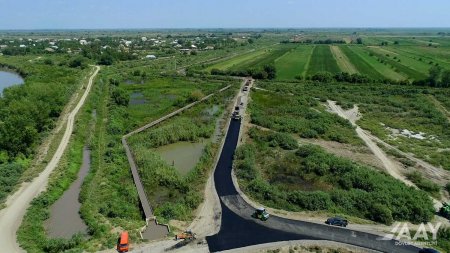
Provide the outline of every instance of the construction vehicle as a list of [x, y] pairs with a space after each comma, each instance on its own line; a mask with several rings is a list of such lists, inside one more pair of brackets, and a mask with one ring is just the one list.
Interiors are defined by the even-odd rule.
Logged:
[[450, 219], [450, 202], [446, 203], [441, 203], [444, 205], [440, 208], [439, 213], [440, 215], [448, 219]]
[[260, 207], [259, 209], [258, 207], [252, 215], [253, 218], [260, 219], [261, 221], [265, 221], [268, 220], [269, 216], [269, 215], [265, 209], [266, 208]]
[[122, 233], [121, 231], [120, 238], [118, 240], [117, 247], [117, 251], [120, 252], [128, 252], [129, 250], [129, 236], [127, 231], [123, 231]]
[[241, 114], [240, 116], [239, 111], [234, 111], [232, 114], [232, 119], [237, 120], [241, 119]]
[[195, 233], [194, 233], [190, 230], [186, 230], [188, 231], [185, 231], [176, 235], [175, 238], [175, 240], [183, 239], [184, 240], [194, 240], [196, 237]]

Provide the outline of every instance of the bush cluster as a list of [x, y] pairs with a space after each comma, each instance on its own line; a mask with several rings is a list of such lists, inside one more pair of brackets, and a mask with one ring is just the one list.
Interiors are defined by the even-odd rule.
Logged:
[[[280, 157], [275, 151], [269, 151], [261, 147], [261, 143], [243, 145], [236, 152], [236, 171], [238, 178], [242, 180], [245, 191], [263, 203], [273, 207], [291, 210], [308, 210], [312, 211], [323, 210], [351, 215], [387, 224], [391, 224], [395, 220], [405, 220], [417, 223], [430, 221], [434, 214], [433, 203], [426, 193], [405, 185], [401, 182], [387, 175], [350, 161], [327, 153], [317, 146], [307, 145], [300, 146], [295, 153], [290, 153]], [[286, 191], [283, 181], [289, 177], [292, 183], [308, 182], [315, 187], [309, 190], [293, 189]], [[273, 159], [278, 159], [276, 163], [269, 162]]]

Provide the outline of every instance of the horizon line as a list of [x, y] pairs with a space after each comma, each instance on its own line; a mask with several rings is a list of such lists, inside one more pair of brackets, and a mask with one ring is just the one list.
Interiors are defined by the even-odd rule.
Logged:
[[268, 29], [273, 30], [277, 29], [288, 30], [313, 29], [311, 30], [318, 29], [426, 29], [449, 29], [450, 31], [450, 26], [444, 27], [397, 27], [391, 26], [393, 27], [382, 26], [378, 27], [374, 26], [362, 27], [327, 27], [322, 27], [161, 27], [133, 28], [119, 28], [121, 27], [113, 28], [22, 28], [0, 29], [0, 32], [9, 31], [50, 31], [73, 30], [135, 30], [234, 30], [232, 29], [246, 30], [244, 29], [250, 30], [255, 29], [253, 30]]

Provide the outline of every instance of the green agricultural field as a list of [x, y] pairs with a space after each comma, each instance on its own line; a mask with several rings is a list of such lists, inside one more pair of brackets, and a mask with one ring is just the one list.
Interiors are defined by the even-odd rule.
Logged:
[[[415, 58], [408, 55], [403, 52], [397, 50], [401, 46], [393, 46], [391, 47], [385, 47], [383, 51], [385, 52], [385, 56], [393, 59], [394, 60], [407, 66], [414, 70], [423, 74], [427, 74], [431, 64], [428, 62], [416, 60]], [[375, 49], [377, 48], [372, 48]]]
[[439, 64], [442, 68], [450, 69], [450, 53], [448, 48], [442, 48], [410, 46], [405, 46], [401, 47], [389, 47], [389, 50], [399, 53], [403, 56], [408, 57], [420, 62], [425, 65], [425, 68], [430, 68], [434, 64]]
[[[359, 64], [353, 63], [361, 69], [360, 72], [369, 75], [376, 75], [374, 74], [368, 74], [374, 71], [378, 72], [385, 78], [398, 81], [398, 80], [402, 80], [406, 79], [406, 75], [403, 75], [393, 70], [391, 66], [384, 63], [379, 62], [376, 58], [369, 55], [370, 53], [366, 51], [363, 47], [359, 46], [348, 46], [348, 50], [344, 49], [346, 53], [349, 53], [348, 56], [351, 60], [355, 60], [355, 62], [359, 62], [363, 66], [359, 66]], [[355, 56], [359, 56], [361, 59], [361, 61], [358, 61]], [[351, 53], [356, 54], [353, 57]], [[366, 62], [367, 64], [362, 63]]]
[[347, 56], [341, 49], [341, 47], [333, 45], [334, 46], [330, 46], [331, 51], [338, 65], [342, 72], [348, 73], [351, 74], [358, 74], [359, 72], [357, 69]]
[[336, 60], [331, 52], [330, 47], [331, 46], [325, 45], [318, 45], [314, 48], [313, 52], [310, 63], [309, 63], [307, 72], [307, 76], [310, 76], [316, 74], [317, 72], [326, 71], [332, 73], [337, 73], [341, 72], [341, 70], [337, 64]]
[[242, 62], [241, 64], [237, 64], [233, 66], [230, 70], [234, 70], [251, 69], [256, 69], [264, 67], [266, 65], [273, 65], [277, 59], [278, 59], [295, 47], [295, 45], [289, 44], [285, 45], [279, 45], [270, 49], [267, 52], [269, 53], [254, 58], [248, 61]]
[[428, 66], [424, 63], [415, 60], [395, 53], [386, 49], [378, 47], [369, 47], [365, 49], [370, 52], [376, 57], [377, 57], [380, 62], [385, 62], [390, 65], [396, 70], [407, 75], [410, 79], [419, 80], [425, 79], [427, 77], [426, 73], [428, 72]]
[[275, 66], [277, 70], [277, 80], [285, 80], [294, 79], [298, 76], [305, 77], [305, 73], [313, 51], [314, 46], [307, 45], [303, 46], [303, 45], [293, 49], [292, 49], [287, 53], [279, 58], [275, 60]]
[[341, 50], [347, 57], [360, 74], [366, 75], [371, 78], [379, 80], [387, 78], [388, 77], [383, 76], [380, 72], [366, 61], [362, 56], [356, 53], [351, 49], [347, 46], [341, 46], [340, 48]]
[[240, 64], [244, 64], [253, 60], [256, 58], [261, 57], [269, 53], [269, 49], [257, 49], [259, 50], [254, 50], [250, 52], [239, 55], [218, 63], [212, 65], [207, 67], [205, 70], [207, 71], [211, 71], [212, 69], [227, 70], [234, 68]]

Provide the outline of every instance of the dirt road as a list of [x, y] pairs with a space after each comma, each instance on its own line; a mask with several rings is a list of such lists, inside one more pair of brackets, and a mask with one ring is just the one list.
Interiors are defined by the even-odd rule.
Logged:
[[24, 250], [20, 248], [16, 241], [16, 233], [21, 223], [23, 217], [31, 201], [41, 192], [45, 190], [48, 182], [48, 179], [50, 175], [56, 167], [67, 146], [73, 131], [75, 117], [80, 109], [83, 105], [91, 89], [93, 81], [95, 77], [100, 69], [101, 68], [95, 65], [95, 70], [90, 77], [84, 93], [76, 106], [69, 114], [64, 135], [54, 155], [43, 171], [30, 183], [24, 183], [19, 190], [9, 197], [6, 203], [6, 207], [0, 211], [0, 226], [2, 233], [0, 237], [0, 244], [3, 252], [24, 252]]

